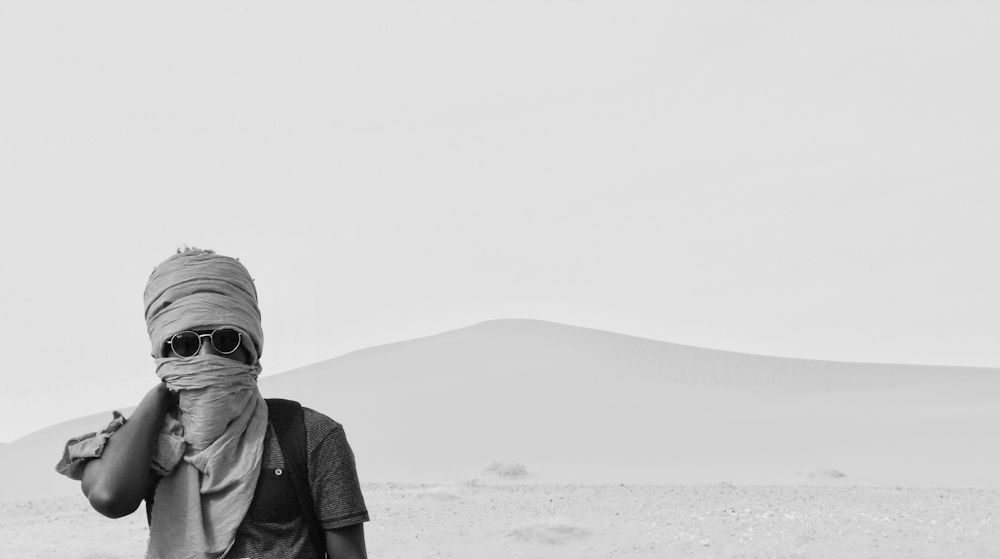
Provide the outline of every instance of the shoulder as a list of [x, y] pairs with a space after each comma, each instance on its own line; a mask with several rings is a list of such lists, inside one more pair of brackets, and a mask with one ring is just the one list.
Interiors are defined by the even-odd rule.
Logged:
[[327, 433], [338, 429], [342, 429], [342, 425], [336, 421], [324, 414], [307, 407], [302, 406], [304, 418], [307, 431], [320, 431]]
[[[302, 405], [298, 402], [285, 399], [267, 399], [269, 410], [275, 412], [279, 409], [285, 412], [281, 417], [286, 418], [292, 417], [286, 413], [291, 412], [291, 406], [301, 406], [303, 417], [303, 422], [310, 446], [338, 431], [342, 431], [342, 425], [324, 414]], [[269, 413], [268, 419], [269, 429], [278, 419], [273, 413]]]
[[313, 451], [322, 444], [329, 444], [333, 442], [336, 444], [346, 444], [346, 439], [342, 425], [336, 421], [324, 414], [303, 406], [303, 413], [307, 439], [307, 445], [309, 452]]

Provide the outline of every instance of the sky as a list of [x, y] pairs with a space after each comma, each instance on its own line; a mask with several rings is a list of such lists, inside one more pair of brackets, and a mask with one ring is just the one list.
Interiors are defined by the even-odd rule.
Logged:
[[1000, 232], [1000, 103], [1000, 5], [989, 2], [598, 1], [326, 2], [0, 2], [0, 333], [0, 442], [9, 442], [58, 421], [136, 404], [156, 382], [143, 316], [142, 290], [154, 266], [185, 244], [240, 258], [256, 279], [265, 335], [264, 374], [274, 374], [370, 346], [421, 337], [497, 318], [535, 318], [715, 349], [816, 359], [1000, 367], [1000, 265], [995, 255]]

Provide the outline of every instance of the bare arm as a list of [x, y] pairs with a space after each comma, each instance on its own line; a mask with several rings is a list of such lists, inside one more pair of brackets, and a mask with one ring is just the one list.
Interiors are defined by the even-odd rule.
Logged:
[[82, 479], [82, 490], [95, 510], [111, 518], [119, 518], [132, 513], [137, 509], [154, 479], [150, 466], [161, 423], [171, 401], [171, 396], [165, 385], [161, 383], [149, 391], [126, 422], [107, 442], [100, 458], [89, 461], [85, 467]]
[[347, 527], [329, 530], [325, 530], [325, 535], [327, 552], [329, 559], [367, 559], [367, 555], [364, 534], [364, 529], [363, 524], [359, 523]]

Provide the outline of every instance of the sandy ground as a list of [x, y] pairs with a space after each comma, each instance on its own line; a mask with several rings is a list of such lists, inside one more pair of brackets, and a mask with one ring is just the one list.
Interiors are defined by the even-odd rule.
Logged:
[[[1000, 445], [992, 444], [1000, 417], [1000, 370], [827, 362], [746, 355], [690, 347], [538, 321], [493, 321], [434, 336], [364, 350], [261, 380], [265, 396], [292, 398], [343, 423], [362, 475], [363, 484], [372, 519], [366, 530], [372, 558], [520, 558], [683, 557], [729, 559], [1000, 558]], [[111, 417], [106, 412], [48, 427], [0, 448], [0, 558], [130, 559], [142, 556], [148, 534], [143, 512], [114, 522], [94, 513], [79, 494], [79, 485], [55, 474], [53, 468], [67, 438], [102, 427]], [[474, 482], [453, 482], [499, 458], [526, 464], [531, 475], [516, 480], [473, 473]]]
[[[920, 558], [1000, 558], [1000, 490], [992, 489], [702, 485], [695, 486], [563, 485], [471, 481], [445, 485], [363, 484], [372, 520], [365, 528], [371, 558], [533, 558], [674, 557], [735, 559]], [[113, 522], [94, 513], [81, 496], [0, 503], [0, 558], [124, 559], [142, 557], [147, 533], [143, 512]]]
[[[508, 320], [487, 322], [425, 338], [366, 349], [260, 380], [264, 396], [294, 399], [344, 424], [363, 482], [445, 483], [479, 471], [493, 460], [517, 461], [548, 483], [702, 485], [729, 482], [739, 485], [811, 485], [797, 473], [836, 468], [851, 486], [1000, 488], [1000, 445], [992, 444], [1000, 417], [1000, 369], [825, 362], [749, 355], [697, 348], [539, 321]], [[0, 501], [17, 501], [76, 494], [78, 486], [53, 472], [67, 439], [103, 428], [112, 417], [109, 411], [50, 426], [0, 448]]]

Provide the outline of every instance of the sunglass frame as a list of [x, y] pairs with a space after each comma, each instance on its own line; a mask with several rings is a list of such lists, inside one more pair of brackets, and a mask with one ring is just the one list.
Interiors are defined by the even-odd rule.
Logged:
[[[202, 334], [189, 330], [179, 332], [170, 337], [167, 343], [175, 356], [182, 359], [192, 357], [200, 352], [202, 345], [202, 338], [208, 337], [213, 348], [222, 355], [230, 355], [239, 349], [242, 344], [242, 333], [232, 328], [221, 328], [212, 331], [211, 333]], [[177, 352], [173, 345], [174, 340], [179, 336], [186, 333], [194, 334], [198, 339], [198, 345], [193, 354], [187, 356], [183, 356]], [[230, 351], [226, 352], [218, 348], [212, 339], [216, 332], [221, 332], [223, 331], [230, 331], [235, 332], [238, 336], [238, 340], [236, 346]]]

